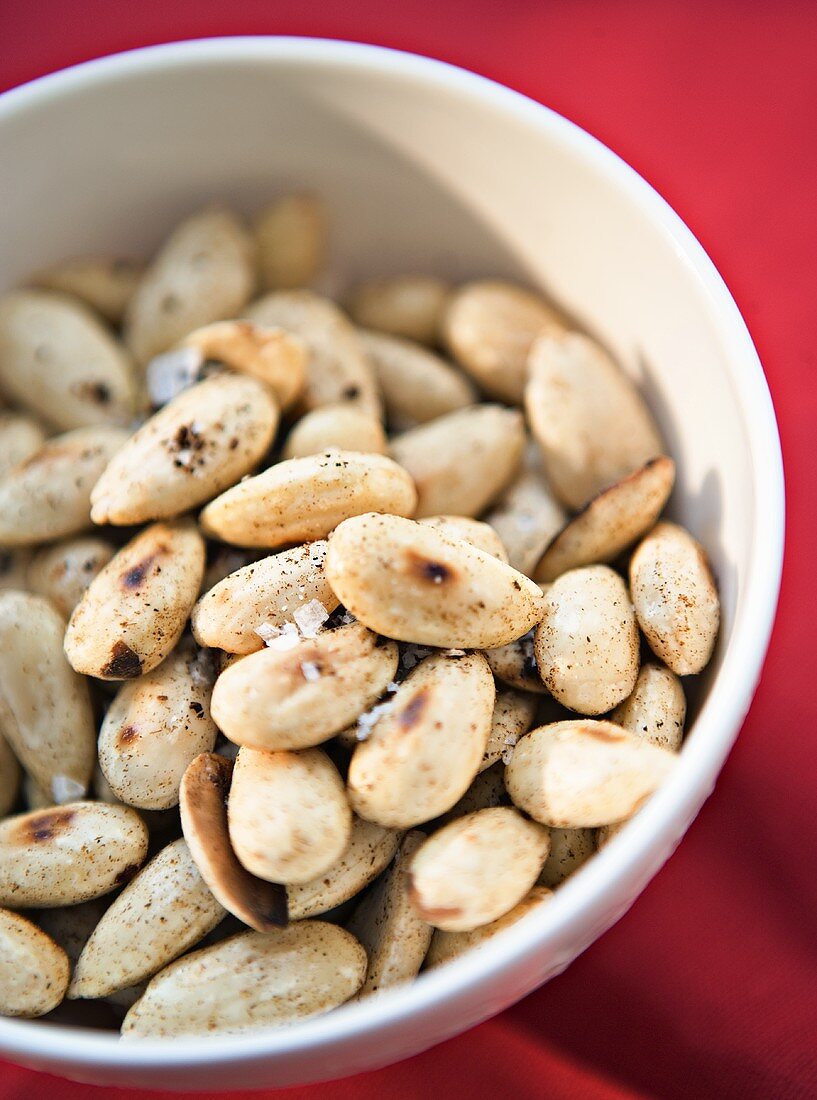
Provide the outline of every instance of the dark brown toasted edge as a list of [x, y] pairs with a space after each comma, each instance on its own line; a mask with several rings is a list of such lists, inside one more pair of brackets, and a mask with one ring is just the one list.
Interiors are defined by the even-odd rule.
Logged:
[[203, 880], [221, 905], [237, 918], [258, 932], [264, 933], [288, 924], [288, 904], [285, 886], [263, 880], [252, 874], [240, 863], [231, 844], [228, 830], [227, 801], [234, 762], [216, 753], [201, 753], [191, 762], [185, 772], [180, 785], [180, 810], [183, 834]]

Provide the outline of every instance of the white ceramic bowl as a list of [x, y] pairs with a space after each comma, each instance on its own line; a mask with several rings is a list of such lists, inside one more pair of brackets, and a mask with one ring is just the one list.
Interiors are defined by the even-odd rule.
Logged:
[[545, 108], [494, 83], [440, 63], [377, 48], [328, 41], [254, 38], [175, 44], [108, 58], [44, 78], [0, 97], [0, 286], [48, 261], [91, 249], [145, 255], [183, 214], [219, 196], [249, 211], [280, 187], [309, 185], [330, 200], [337, 270], [347, 276], [414, 269], [452, 275], [512, 275], [541, 284], [611, 346], [642, 384], [680, 468], [672, 509], [709, 548], [719, 580], [724, 613], [720, 645], [676, 773], [631, 824], [562, 889], [549, 907], [473, 954], [397, 990], [288, 1029], [232, 1037], [122, 1043], [109, 1034], [23, 1021], [0, 1020], [0, 1052], [16, 1061], [88, 1082], [190, 1089], [289, 1085], [363, 1071], [413, 1054], [495, 1014], [560, 971], [623, 914], [673, 850], [710, 791], [749, 705], [769, 639], [781, 569], [784, 497], [778, 434], [765, 380], [748, 332], [728, 291], [704, 251], [675, 214], [637, 174], [593, 138]]

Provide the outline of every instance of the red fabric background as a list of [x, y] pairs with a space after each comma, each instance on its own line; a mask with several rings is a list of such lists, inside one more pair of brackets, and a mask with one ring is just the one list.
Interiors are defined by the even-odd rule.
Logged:
[[[815, 297], [817, 146], [817, 7], [791, 0], [627, 0], [556, 2], [549, 0], [327, 1], [309, 6], [298, 0], [149, 0], [126, 4], [111, 0], [0, 0], [0, 86], [7, 87], [77, 61], [143, 44], [216, 34], [291, 33], [364, 40], [426, 53], [475, 69], [525, 92], [576, 120], [619, 152], [667, 197], [707, 247], [743, 309], [765, 365], [781, 423], [788, 482], [788, 553], [779, 618], [765, 673], [749, 718], [713, 796], [675, 856], [626, 917], [564, 974], [498, 1019], [401, 1065], [341, 1083], [288, 1091], [291, 1100], [512, 1096], [607, 1100], [640, 1097], [794, 1100], [817, 1097], [817, 881], [813, 872], [816, 698], [794, 680], [813, 665], [817, 523], [813, 508], [814, 425], [817, 420]], [[0, 1064], [0, 1100], [53, 1096], [66, 1100], [103, 1094]]]

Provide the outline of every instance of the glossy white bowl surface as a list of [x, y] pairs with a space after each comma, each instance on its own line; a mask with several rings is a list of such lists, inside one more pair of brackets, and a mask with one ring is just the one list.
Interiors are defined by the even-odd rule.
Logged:
[[89, 250], [148, 255], [175, 221], [202, 203], [221, 198], [249, 212], [278, 189], [306, 185], [327, 197], [332, 214], [334, 282], [339, 286], [358, 276], [415, 269], [451, 275], [510, 275], [542, 285], [612, 349], [642, 385], [680, 468], [672, 509], [708, 546], [718, 576], [724, 611], [720, 644], [675, 775], [625, 830], [560, 890], [550, 906], [481, 949], [398, 990], [284, 1030], [168, 1042], [122, 1042], [110, 1034], [26, 1021], [0, 1020], [0, 1052], [21, 1063], [92, 1083], [206, 1089], [287, 1085], [356, 1073], [411, 1055], [498, 1012], [554, 975], [622, 915], [673, 850], [711, 789], [752, 699], [774, 618], [782, 558], [784, 491], [777, 429], [766, 383], [748, 332], [722, 280], [696, 240], [665, 202], [628, 166], [583, 131], [540, 105], [489, 81], [441, 63], [373, 47], [317, 40], [253, 38], [180, 43], [111, 57], [44, 78], [0, 97], [0, 287], [49, 261]]

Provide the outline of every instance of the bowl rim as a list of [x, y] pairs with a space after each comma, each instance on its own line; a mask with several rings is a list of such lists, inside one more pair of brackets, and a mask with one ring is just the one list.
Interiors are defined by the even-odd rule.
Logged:
[[711, 304], [712, 314], [752, 460], [755, 517], [763, 516], [763, 538], [754, 538], [729, 648], [696, 722], [696, 735], [681, 754], [679, 767], [633, 821], [555, 894], [544, 915], [517, 923], [514, 936], [498, 936], [476, 951], [421, 976], [417, 981], [289, 1027], [233, 1035], [122, 1043], [118, 1036], [26, 1020], [0, 1019], [0, 1049], [5, 1055], [76, 1067], [139, 1069], [227, 1064], [310, 1052], [362, 1038], [375, 1039], [379, 1031], [406, 1024], [412, 1017], [445, 1003], [452, 1006], [524, 957], [556, 944], [581, 917], [600, 912], [619, 879], [641, 882], [637, 895], [654, 872], [650, 854], [663, 843], [672, 847], [680, 838], [675, 822], [708, 795], [750, 705], [770, 639], [782, 572], [785, 507], [781, 447], [770, 393], [754, 344], [737, 306], [709, 256], [679, 216], [638, 173], [599, 140], [548, 107], [486, 77], [436, 59], [380, 46], [339, 40], [288, 36], [235, 36], [176, 41], [97, 58], [36, 79], [0, 95], [0, 122], [72, 91], [147, 72], [209, 64], [304, 62], [399, 76], [471, 100], [476, 107], [510, 117], [559, 142], [640, 205], [645, 215], [666, 237]]

